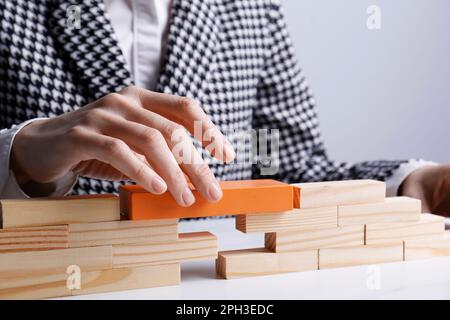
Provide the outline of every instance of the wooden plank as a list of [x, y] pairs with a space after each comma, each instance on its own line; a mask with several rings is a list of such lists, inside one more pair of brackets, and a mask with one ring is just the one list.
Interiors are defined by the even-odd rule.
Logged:
[[0, 200], [0, 218], [2, 229], [11, 228], [41, 226], [62, 225], [72, 223], [100, 222], [120, 220], [119, 201], [119, 197], [112, 195], [90, 195], [88, 196], [81, 196], [50, 198], [16, 199], [4, 200]]
[[425, 237], [418, 239], [412, 239], [404, 241], [405, 249], [405, 261], [425, 259], [434, 258], [432, 257], [450, 256], [450, 231], [447, 231], [442, 234], [429, 237]]
[[146, 288], [177, 285], [180, 283], [180, 264], [167, 264], [163, 265], [146, 266], [131, 268], [123, 268], [102, 270], [96, 271], [81, 272], [80, 279], [80, 289], [71, 290], [67, 288], [67, 274], [60, 273], [52, 275], [29, 277], [24, 278], [21, 286], [10, 288], [0, 288], [0, 299], [41, 299], [63, 297], [73, 295], [80, 295]]
[[350, 205], [340, 205], [338, 208], [338, 223], [340, 226], [365, 224], [372, 223], [383, 223], [419, 221], [421, 213], [421, 201], [417, 199], [406, 197], [392, 197], [390, 198], [386, 198], [384, 202]]
[[253, 232], [274, 232], [290, 230], [300, 230], [298, 231], [315, 230], [325, 228], [337, 227], [337, 206], [332, 207], [317, 208], [305, 209], [294, 209], [289, 212], [273, 214], [262, 214], [254, 215], [252, 214], [236, 216], [236, 228], [244, 233]]
[[180, 207], [168, 192], [161, 195], [154, 195], [145, 191], [142, 187], [136, 186], [124, 186], [120, 188], [121, 208], [121, 213], [130, 220], [160, 219], [177, 218], [186, 218], [229, 215], [234, 214], [259, 213], [269, 213], [292, 210], [294, 204], [293, 197], [293, 187], [287, 184], [272, 180], [246, 180], [242, 181], [224, 181], [220, 183], [223, 191], [223, 197], [219, 202], [211, 203], [206, 200], [195, 190], [193, 191], [196, 201], [191, 207]]
[[68, 228], [66, 224], [61, 226], [30, 227], [28, 228], [0, 229], [0, 253], [19, 251], [29, 251], [46, 250], [63, 249], [68, 247]]
[[14, 287], [10, 288], [0, 288], [0, 300], [31, 300], [53, 298], [63, 297], [71, 295], [71, 291], [67, 288], [67, 274], [58, 273], [57, 275], [51, 277], [49, 276], [44, 276], [24, 277], [22, 280], [23, 285], [18, 284]]
[[101, 247], [75, 248], [45, 251], [5, 253], [0, 254], [0, 288], [10, 287], [14, 287], [14, 283], [24, 277], [43, 275], [50, 275], [60, 273], [66, 273], [67, 267], [71, 265], [77, 265], [84, 271], [112, 269], [112, 250], [111, 246], [105, 246]]
[[384, 182], [372, 180], [351, 180], [347, 181], [337, 181], [323, 182], [303, 183], [293, 184], [293, 186], [300, 188], [300, 208], [312, 208], [332, 206], [353, 204], [370, 203], [383, 202], [385, 197], [386, 190], [386, 186]]
[[403, 261], [403, 243], [391, 243], [389, 244], [362, 245], [351, 247], [329, 248], [319, 249], [319, 269], [339, 268], [352, 266], [385, 263]]
[[157, 287], [178, 285], [180, 282], [180, 264], [165, 264], [161, 265], [155, 265], [130, 268], [122, 268], [98, 271], [84, 272], [82, 273], [80, 289], [70, 291], [72, 295], [80, 295], [129, 290]]
[[217, 255], [218, 246], [217, 237], [208, 232], [196, 232], [190, 233], [179, 234], [179, 240], [173, 241], [149, 244], [140, 244], [118, 245], [113, 245], [113, 264], [114, 268], [132, 267], [155, 264], [168, 264], [194, 260], [215, 259]]
[[132, 221], [128, 220], [96, 223], [91, 223], [69, 224], [69, 247], [81, 247], [141, 243], [148, 243], [174, 241], [178, 240], [178, 219], [161, 219], [159, 220], [154, 220]]
[[293, 198], [294, 196], [293, 202], [294, 200], [293, 206], [294, 208], [299, 209], [300, 207], [301, 191], [300, 187], [293, 185], [292, 184], [293, 190]]
[[11, 288], [0, 288], [0, 299], [41, 299], [63, 297], [73, 295], [80, 295], [146, 288], [177, 285], [180, 283], [180, 264], [167, 264], [163, 265], [146, 266], [131, 268], [124, 268], [100, 270], [96, 271], [81, 272], [80, 279], [80, 289], [72, 290], [68, 289], [67, 284], [67, 279], [68, 275], [64, 273], [59, 273], [51, 275], [41, 276], [26, 277], [22, 279], [21, 284], [16, 283], [18, 286]]
[[364, 245], [365, 233], [364, 225], [358, 226], [350, 226], [319, 229], [312, 231], [301, 231], [295, 230], [266, 233], [265, 238], [265, 247], [274, 252], [283, 252], [309, 250], [332, 247], [338, 247]]
[[16, 243], [12, 244], [0, 245], [0, 253], [17, 252], [41, 251], [55, 250], [68, 248], [68, 242], [63, 243], [53, 242], [45, 242], [41, 243]]
[[421, 214], [420, 220], [412, 222], [384, 223], [366, 224], [366, 244], [397, 242], [401, 242], [404, 240], [418, 238], [425, 236], [441, 234], [445, 231], [445, 222], [443, 217], [430, 214]]
[[274, 274], [306, 271], [318, 269], [318, 250], [312, 250], [296, 252], [280, 253], [271, 252], [263, 248], [251, 249], [219, 252], [216, 262], [216, 270], [219, 277], [227, 279], [232, 279], [245, 277], [269, 275]]
[[78, 266], [82, 272], [112, 269], [112, 246], [105, 246], [103, 247], [79, 248], [34, 252], [4, 253], [0, 254], [0, 299], [37, 299], [58, 297], [70, 295], [70, 291], [67, 287], [67, 280], [68, 276], [67, 271], [68, 267], [74, 265]]

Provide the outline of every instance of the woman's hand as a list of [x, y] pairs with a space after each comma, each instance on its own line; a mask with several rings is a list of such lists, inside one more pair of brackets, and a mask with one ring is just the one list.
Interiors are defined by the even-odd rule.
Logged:
[[436, 166], [424, 166], [414, 171], [408, 176], [400, 187], [399, 194], [416, 198], [422, 200], [422, 211], [446, 216], [450, 216], [450, 165], [440, 165]]
[[[201, 125], [200, 130], [213, 138], [213, 156], [222, 161], [228, 162], [234, 160], [235, 154], [231, 145], [215, 126], [195, 101], [187, 98], [152, 92], [132, 86], [125, 89], [118, 93], [112, 93], [78, 110], [45, 120], [38, 120], [26, 126], [19, 132], [14, 140], [11, 157], [11, 166], [20, 184], [32, 181], [39, 183], [50, 183], [72, 171], [81, 175], [94, 178], [117, 180], [129, 178], [155, 194], [161, 194], [168, 189], [179, 204], [183, 206], [191, 206], [195, 200], [187, 181], [185, 174], [204, 197], [210, 201], [218, 201], [222, 196], [222, 192], [213, 174], [196, 150], [185, 128], [194, 135], [194, 126]], [[212, 144], [203, 142], [205, 148]], [[175, 148], [183, 152], [174, 152]]]

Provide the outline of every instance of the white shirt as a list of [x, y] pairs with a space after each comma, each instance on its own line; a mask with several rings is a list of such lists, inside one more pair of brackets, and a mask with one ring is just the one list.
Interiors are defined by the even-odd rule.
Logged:
[[[136, 85], [149, 89], [154, 90], [158, 81], [162, 59], [166, 45], [171, 0], [105, 0], [106, 9], [116, 34], [118, 42], [128, 64]], [[0, 198], [24, 198], [28, 197], [18, 185], [12, 172], [9, 167], [11, 148], [15, 137], [19, 130], [36, 119], [32, 119], [10, 129], [0, 130]], [[399, 186], [410, 173], [421, 166], [436, 164], [431, 162], [410, 160], [409, 162], [401, 165], [387, 181], [387, 196], [396, 196]], [[59, 196], [69, 193], [77, 179], [71, 173], [56, 182], [52, 196]]]
[[135, 85], [152, 90], [156, 88], [160, 72], [160, 68], [165, 51], [168, 29], [169, 14], [171, 7], [171, 0], [105, 0], [105, 5], [119, 43], [134, 79]]

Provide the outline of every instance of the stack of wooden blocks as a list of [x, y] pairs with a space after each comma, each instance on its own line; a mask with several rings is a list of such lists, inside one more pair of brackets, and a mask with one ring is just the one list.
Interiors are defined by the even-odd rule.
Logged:
[[[158, 196], [149, 193], [139, 186], [123, 186], [119, 197], [112, 195], [83, 196], [46, 199], [1, 200], [0, 259], [0, 299], [45, 298], [174, 285], [180, 283], [180, 262], [215, 258], [218, 276], [229, 279], [241, 277], [400, 261], [450, 255], [450, 235], [445, 231], [444, 218], [428, 214], [422, 214], [420, 201], [404, 197], [385, 198], [385, 183], [367, 180], [300, 184], [290, 185], [271, 180], [222, 181], [223, 199], [216, 203], [208, 203], [194, 190], [197, 202], [189, 208], [180, 208], [168, 193]], [[265, 232], [265, 248], [218, 252], [218, 239], [209, 232], [178, 234], [178, 222], [180, 218], [189, 218], [227, 215], [236, 214], [236, 228], [243, 232]]]
[[54, 199], [1, 200], [0, 259], [0, 299], [35, 299], [57, 297], [162, 286], [177, 285], [180, 281], [180, 262], [192, 260], [215, 259], [217, 255], [217, 237], [207, 232], [178, 234], [178, 219], [165, 219], [136, 221], [121, 219], [119, 208], [119, 197], [111, 195], [103, 196], [88, 196]]
[[236, 228], [244, 233], [253, 232], [265, 232], [265, 248], [260, 248], [220, 252], [216, 263], [217, 273], [227, 279], [281, 273], [344, 267], [358, 265], [374, 264], [422, 259], [440, 256], [450, 256], [450, 232], [445, 232], [445, 222], [443, 217], [430, 214], [421, 214], [421, 204], [419, 200], [406, 197], [385, 198], [386, 190], [385, 183], [371, 180], [356, 180], [352, 181], [309, 183], [294, 184], [294, 207], [293, 211], [268, 214], [250, 214], [236, 216]]

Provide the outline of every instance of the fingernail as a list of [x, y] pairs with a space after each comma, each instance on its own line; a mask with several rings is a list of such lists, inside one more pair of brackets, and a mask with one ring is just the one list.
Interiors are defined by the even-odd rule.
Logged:
[[223, 194], [221, 189], [218, 183], [214, 182], [209, 188], [208, 190], [208, 194], [211, 200], [216, 201], [220, 200], [222, 198]]
[[167, 188], [166, 184], [165, 183], [161, 178], [157, 177], [155, 177], [152, 182], [151, 184], [153, 189], [155, 193], [160, 194], [165, 192]]
[[186, 206], [190, 206], [195, 202], [195, 198], [192, 192], [189, 187], [186, 187], [184, 191], [183, 190], [182, 199], [183, 201]]
[[225, 154], [224, 160], [227, 162], [233, 161], [236, 156], [236, 154], [233, 147], [229, 141], [226, 141], [225, 146], [225, 150], [224, 148]]

